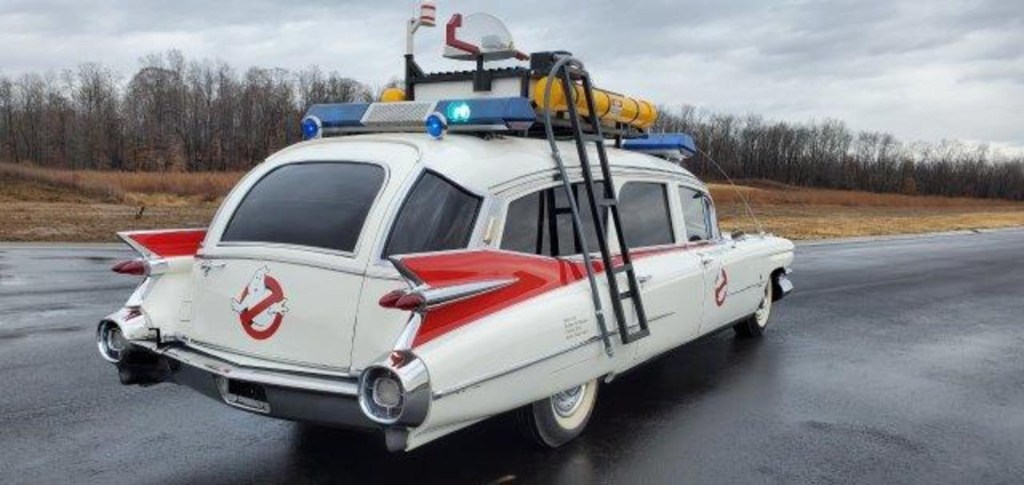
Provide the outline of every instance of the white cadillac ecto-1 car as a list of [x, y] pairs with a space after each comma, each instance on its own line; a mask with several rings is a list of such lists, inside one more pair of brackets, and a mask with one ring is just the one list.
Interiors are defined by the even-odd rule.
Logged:
[[696, 150], [689, 136], [646, 134], [655, 113], [643, 114], [642, 102], [594, 89], [580, 63], [564, 53], [530, 55], [531, 67], [423, 75], [408, 55], [406, 92], [386, 92], [387, 102], [314, 105], [302, 124], [307, 140], [280, 151], [252, 170], [227, 196], [208, 229], [128, 232], [120, 234], [142, 257], [118, 264], [115, 271], [146, 276], [124, 307], [98, 324], [100, 354], [116, 366], [122, 383], [148, 385], [165, 382], [179, 383], [241, 410], [279, 418], [383, 431], [389, 450], [408, 450], [486, 418], [513, 410], [526, 433], [546, 446], [558, 446], [577, 436], [587, 424], [602, 382], [704, 334], [729, 326], [742, 336], [761, 336], [775, 301], [793, 289], [787, 277], [794, 250], [790, 241], [763, 234], [722, 235], [717, 227], [713, 202], [704, 184], [679, 165], [650, 153], [678, 159]]

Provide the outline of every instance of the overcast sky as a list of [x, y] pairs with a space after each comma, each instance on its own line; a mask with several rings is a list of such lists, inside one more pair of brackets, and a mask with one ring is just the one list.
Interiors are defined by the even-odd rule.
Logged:
[[[552, 0], [439, 0], [438, 29], [420, 31], [417, 55], [426, 70], [470, 67], [440, 58], [443, 24], [452, 13], [485, 11], [504, 19], [522, 51], [566, 49], [582, 58], [601, 86], [668, 104], [685, 103], [736, 114], [755, 113], [787, 120], [841, 118], [854, 129], [889, 131], [906, 140], [934, 141], [955, 138], [1024, 150], [1024, 0], [951, 1], [947, 0], [897, 1], [877, 0], [800, 1]], [[100, 62], [128, 75], [145, 54], [179, 48], [189, 58], [216, 58], [240, 68], [256, 65], [294, 69], [315, 64], [377, 86], [402, 73], [404, 22], [414, 11], [418, 0], [308, 1], [221, 0], [127, 1], [51, 0], [0, 0], [0, 71], [8, 75], [73, 67], [82, 62]]]

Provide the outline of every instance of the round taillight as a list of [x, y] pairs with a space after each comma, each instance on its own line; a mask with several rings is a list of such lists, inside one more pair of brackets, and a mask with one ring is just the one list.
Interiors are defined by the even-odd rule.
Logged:
[[402, 397], [401, 386], [399, 382], [390, 376], [381, 376], [374, 380], [372, 387], [372, 398], [377, 405], [387, 409], [395, 408], [401, 405], [402, 401]]
[[405, 397], [402, 385], [397, 375], [389, 369], [382, 367], [374, 367], [365, 371], [360, 379], [359, 400], [362, 410], [370, 419], [383, 424], [394, 424], [402, 414], [405, 402]]

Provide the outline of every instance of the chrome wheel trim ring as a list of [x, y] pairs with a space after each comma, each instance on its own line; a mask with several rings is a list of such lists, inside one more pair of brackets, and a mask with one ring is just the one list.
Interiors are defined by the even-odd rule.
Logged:
[[770, 281], [766, 286], [763, 299], [755, 313], [755, 319], [758, 326], [764, 328], [767, 324], [771, 309], [772, 303], [772, 285]]
[[587, 383], [582, 385], [557, 393], [550, 398], [552, 408], [556, 415], [563, 418], [568, 418], [573, 416], [580, 408], [583, 403], [587, 388]]

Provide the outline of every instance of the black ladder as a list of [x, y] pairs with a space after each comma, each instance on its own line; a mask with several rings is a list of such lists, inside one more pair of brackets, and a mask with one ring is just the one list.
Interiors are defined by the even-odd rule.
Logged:
[[[650, 334], [633, 262], [622, 226], [618, 200], [607, 156], [601, 124], [596, 111], [591, 79], [581, 63], [571, 58], [562, 58], [554, 64], [550, 77], [556, 77], [566, 95], [567, 113], [574, 139], [583, 176], [587, 202], [597, 234], [597, 238], [605, 275], [607, 279], [613, 309], [622, 343], [627, 344], [645, 337]], [[620, 249], [621, 264], [616, 266], [609, 247], [607, 230], [603, 213], [604, 208], [609, 209]], [[594, 180], [587, 148], [588, 143], [594, 144], [601, 169], [601, 181]], [[626, 299], [632, 300], [637, 319], [638, 329], [631, 332], [622, 303]], [[591, 268], [587, 267], [595, 299], [596, 313], [602, 332], [606, 332], [601, 308]], [[587, 109], [582, 116], [576, 106], [577, 87], [581, 87]], [[573, 219], [578, 239], [586, 237], [577, 213]], [[625, 293], [620, 290], [618, 275], [625, 273], [628, 289]], [[575, 202], [575, 195], [566, 182], [567, 197]], [[564, 166], [556, 152], [555, 157], [565, 178]], [[602, 185], [604, 189], [597, 193], [595, 185]], [[590, 258], [585, 256], [585, 264], [590, 265]], [[549, 126], [549, 138], [553, 135]], [[610, 345], [605, 337], [605, 345]]]

